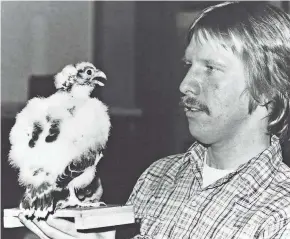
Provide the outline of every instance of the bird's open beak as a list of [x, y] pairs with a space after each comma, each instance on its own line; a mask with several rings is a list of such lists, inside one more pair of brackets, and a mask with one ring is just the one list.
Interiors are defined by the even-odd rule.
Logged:
[[107, 79], [106, 75], [101, 71], [97, 71], [93, 79], [92, 78], [92, 82], [93, 82], [101, 86], [102, 86], [106, 85], [104, 83]]

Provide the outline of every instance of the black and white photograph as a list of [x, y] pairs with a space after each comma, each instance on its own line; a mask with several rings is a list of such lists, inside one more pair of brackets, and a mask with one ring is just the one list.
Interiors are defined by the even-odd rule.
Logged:
[[107, 0], [71, 1], [17, 1], [1, 0], [1, 235], [2, 239], [290, 239], [290, 1], [111, 1]]

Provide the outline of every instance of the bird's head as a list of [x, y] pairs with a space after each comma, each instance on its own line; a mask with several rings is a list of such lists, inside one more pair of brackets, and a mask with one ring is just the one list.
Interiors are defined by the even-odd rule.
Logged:
[[106, 80], [107, 79], [105, 74], [101, 71], [97, 69], [96, 68], [94, 65], [88, 62], [82, 62], [77, 64], [76, 63], [75, 67], [77, 71], [76, 77], [75, 79], [75, 83], [79, 85], [85, 85], [90, 86], [94, 88], [96, 85], [103, 86]]
[[106, 76], [103, 72], [99, 70], [92, 64], [88, 62], [82, 62], [74, 65], [68, 65], [60, 72], [55, 76], [55, 85], [56, 89], [64, 91], [70, 92], [73, 86], [87, 86], [92, 89], [97, 85], [102, 86], [104, 86], [104, 82], [106, 81]]

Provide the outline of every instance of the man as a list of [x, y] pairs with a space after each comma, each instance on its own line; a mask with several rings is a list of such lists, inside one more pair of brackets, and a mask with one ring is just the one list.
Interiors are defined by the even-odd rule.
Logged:
[[[188, 71], [180, 86], [180, 90], [183, 95], [181, 103], [188, 119], [190, 133], [197, 140], [186, 153], [167, 157], [152, 164], [142, 175], [137, 182], [127, 204], [134, 204], [135, 215], [140, 224], [140, 233], [134, 238], [242, 238], [290, 238], [290, 170], [282, 161], [280, 141], [287, 140], [288, 128], [290, 89], [290, 19], [287, 14], [269, 5], [246, 2], [238, 3], [227, 2], [205, 9], [191, 26], [189, 33], [189, 43], [185, 51], [184, 62], [188, 67]], [[99, 234], [75, 234], [70, 237], [61, 237], [61, 233], [69, 234], [54, 219], [41, 224], [25, 221], [26, 226], [30, 223], [51, 238], [77, 238], [81, 235], [85, 238], [102, 238]], [[114, 238], [113, 232], [113, 233], [106, 238]], [[52, 232], [59, 234], [53, 237]]]

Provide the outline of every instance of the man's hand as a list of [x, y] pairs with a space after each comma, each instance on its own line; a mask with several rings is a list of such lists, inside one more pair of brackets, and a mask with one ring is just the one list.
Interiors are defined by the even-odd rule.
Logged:
[[111, 231], [99, 233], [94, 233], [90, 232], [88, 233], [82, 232], [78, 232], [75, 228], [74, 223], [70, 222], [66, 220], [57, 218], [53, 218], [53, 216], [49, 216], [46, 221], [42, 220], [38, 221], [37, 219], [32, 220], [26, 219], [24, 215], [20, 213], [19, 217], [20, 221], [30, 230], [42, 239], [77, 239], [75, 238], [82, 239], [115, 239], [115, 231]]

